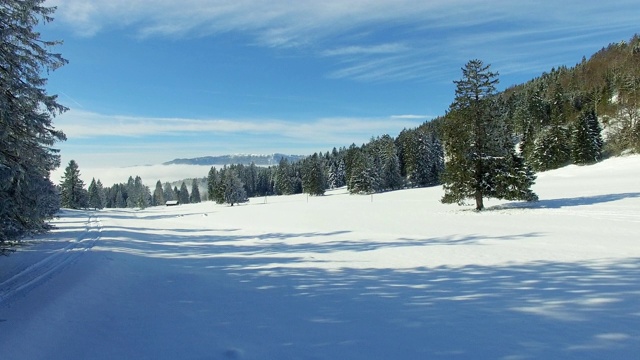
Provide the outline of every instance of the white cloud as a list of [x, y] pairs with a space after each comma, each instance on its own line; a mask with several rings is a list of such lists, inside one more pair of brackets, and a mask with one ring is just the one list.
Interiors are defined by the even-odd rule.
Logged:
[[340, 138], [354, 134], [367, 133], [371, 136], [382, 130], [389, 129], [389, 121], [393, 118], [393, 127], [402, 126], [417, 126], [415, 119], [424, 119], [424, 117], [403, 117], [393, 116], [374, 118], [324, 118], [304, 122], [264, 119], [199, 119], [177, 118], [160, 118], [114, 115], [107, 115], [73, 109], [56, 118], [56, 127], [64, 131], [68, 137], [79, 138], [106, 137], [139, 137], [155, 135], [174, 136], [189, 134], [201, 135], [205, 133], [216, 134], [231, 133], [253, 135], [264, 135], [275, 134], [292, 138], [307, 139], [311, 136], [316, 139], [329, 139]]
[[410, 49], [406, 44], [400, 43], [389, 43], [385, 44], [366, 46], [349, 46], [331, 49], [323, 51], [321, 55], [328, 56], [335, 56], [358, 55], [393, 54], [403, 52], [410, 50]]
[[234, 153], [272, 153], [277, 152], [304, 155], [319, 151], [328, 151], [335, 147], [348, 146], [352, 143], [360, 144], [366, 142], [373, 136], [378, 136], [386, 133], [394, 137], [404, 128], [415, 128], [429, 118], [425, 116], [412, 115], [357, 118], [348, 117], [336, 118], [321, 118], [303, 122], [267, 119], [207, 119], [161, 118], [107, 115], [72, 109], [56, 118], [56, 127], [66, 133], [70, 140], [57, 145], [61, 150], [63, 166], [72, 158], [81, 164], [126, 165], [156, 164], [182, 157], [187, 158]]

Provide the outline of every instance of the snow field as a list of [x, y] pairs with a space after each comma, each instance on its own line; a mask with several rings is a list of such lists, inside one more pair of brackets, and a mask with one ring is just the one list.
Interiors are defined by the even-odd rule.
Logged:
[[485, 212], [438, 203], [442, 188], [414, 189], [367, 196], [349, 196], [343, 189], [328, 192], [325, 197], [290, 196], [251, 199], [250, 203], [232, 207], [207, 203], [140, 210], [114, 209], [95, 212], [64, 211], [57, 222], [59, 229], [22, 247], [16, 254], [0, 259], [0, 344], [3, 359], [176, 359], [466, 359], [589, 358], [634, 359], [640, 350], [640, 245], [637, 234], [640, 227], [640, 156], [629, 156], [586, 167], [572, 166], [540, 174], [534, 189], [542, 200], [535, 204], [489, 200]]

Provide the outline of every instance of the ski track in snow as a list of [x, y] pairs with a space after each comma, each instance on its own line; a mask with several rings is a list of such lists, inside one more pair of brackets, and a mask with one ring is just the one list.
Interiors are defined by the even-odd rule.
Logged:
[[67, 245], [25, 268], [4, 281], [0, 285], [0, 304], [19, 294], [26, 292], [44, 282], [66, 266], [74, 261], [86, 251], [92, 248], [98, 240], [102, 231], [102, 226], [100, 218], [90, 213], [86, 221], [85, 230], [79, 237], [74, 240], [70, 241]]

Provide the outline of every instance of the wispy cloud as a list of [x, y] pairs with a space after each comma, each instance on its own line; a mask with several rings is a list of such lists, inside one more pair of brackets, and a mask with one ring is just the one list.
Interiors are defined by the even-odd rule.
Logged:
[[386, 43], [388, 44], [383, 44], [367, 46], [349, 46], [338, 48], [329, 49], [321, 52], [323, 56], [342, 56], [365, 55], [393, 54], [409, 51], [411, 49], [406, 44], [400, 43]]
[[225, 134], [234, 133], [250, 136], [276, 134], [293, 138], [308, 139], [312, 137], [316, 139], [333, 139], [358, 134], [364, 134], [368, 136], [399, 127], [405, 127], [416, 126], [416, 119], [426, 120], [425, 117], [387, 116], [376, 118], [321, 118], [303, 123], [292, 121], [265, 119], [214, 119], [160, 118], [100, 114], [81, 110], [72, 110], [57, 117], [56, 123], [69, 137], [80, 138], [105, 137], [137, 137], [158, 135], [169, 136], [183, 136], [189, 134]]
[[395, 136], [404, 128], [415, 127], [428, 120], [429, 116], [411, 115], [392, 115], [362, 118], [323, 118], [302, 122], [268, 119], [213, 119], [157, 118], [100, 114], [73, 109], [56, 118], [56, 126], [67, 134], [70, 140], [59, 145], [62, 150], [63, 164], [70, 159], [82, 160], [87, 163], [140, 165], [145, 164], [155, 164], [179, 157], [192, 157], [221, 154], [254, 152], [261, 153], [281, 152], [304, 155], [319, 151], [326, 151], [334, 147], [347, 146], [354, 142], [358, 144], [366, 142], [373, 136], [388, 134]]
[[[336, 61], [330, 77], [367, 81], [421, 79], [438, 76], [443, 66], [460, 65], [470, 58], [486, 56], [494, 63], [516, 71], [518, 64], [531, 63], [532, 57], [542, 64], [544, 58], [555, 55], [559, 61], [576, 61], [574, 52], [570, 52], [576, 38], [581, 37], [579, 50], [592, 51], [613, 33], [628, 32], [628, 38], [636, 31], [639, 18], [636, 0], [617, 0], [614, 5], [605, 2], [563, 1], [519, 1], [497, 0], [489, 3], [472, 0], [438, 0], [426, 1], [404, 0], [361, 0], [355, 1], [333, 0], [318, 1], [262, 0], [114, 0], [106, 1], [84, 0], [48, 0], [46, 4], [58, 6], [57, 18], [72, 27], [82, 36], [90, 36], [112, 28], [125, 28], [141, 37], [157, 37], [206, 36], [230, 32], [242, 34], [259, 46], [304, 49], [309, 56], [318, 55]], [[528, 64], [522, 71], [536, 68], [535, 64]], [[367, 34], [358, 39], [354, 34]]]

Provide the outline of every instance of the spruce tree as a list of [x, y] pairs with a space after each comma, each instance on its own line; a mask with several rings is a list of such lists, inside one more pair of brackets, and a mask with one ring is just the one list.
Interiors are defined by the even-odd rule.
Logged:
[[75, 160], [71, 160], [66, 168], [60, 185], [61, 193], [61, 206], [65, 208], [76, 209], [86, 207], [88, 204], [87, 192], [84, 188], [84, 183], [81, 179], [78, 165]]
[[351, 175], [348, 185], [348, 189], [351, 194], [370, 194], [375, 192], [376, 178], [373, 167], [373, 161], [363, 150], [359, 150], [353, 153]]
[[164, 192], [162, 184], [160, 180], [158, 180], [152, 197], [152, 206], [156, 206], [165, 205], [166, 201], [164, 198]]
[[240, 203], [248, 201], [245, 189], [243, 183], [237, 174], [235, 170], [229, 168], [224, 175], [224, 201], [232, 206], [237, 203]]
[[324, 195], [326, 187], [326, 179], [324, 171], [323, 159], [315, 153], [306, 159], [303, 164], [302, 184], [304, 193], [317, 196]]
[[41, 76], [68, 63], [60, 54], [49, 52], [61, 42], [42, 40], [37, 28], [52, 21], [55, 8], [42, 5], [46, 0], [3, 0], [0, 5], [0, 242], [34, 232], [46, 231], [49, 227], [46, 222], [58, 210], [53, 208], [59, 203], [59, 195], [50, 179], [50, 171], [60, 166], [60, 158], [57, 150], [53, 148], [55, 143], [66, 139], [64, 134], [54, 128], [52, 121], [57, 114], [64, 112], [66, 108], [58, 103], [55, 95], [48, 94], [46, 90], [47, 79]]
[[189, 198], [190, 203], [200, 203], [201, 201], [201, 196], [199, 190], [197, 178], [192, 180], [191, 192]]
[[103, 196], [101, 189], [97, 185], [95, 178], [93, 178], [88, 188], [88, 207], [95, 209], [101, 209], [104, 207]]
[[178, 197], [180, 204], [188, 204], [190, 203], [190, 199], [188, 190], [186, 185], [184, 181], [183, 181], [180, 188]]
[[207, 182], [207, 186], [208, 200], [214, 200], [215, 202], [215, 197], [214, 193], [218, 178], [218, 173], [215, 167], [212, 166], [209, 171], [208, 173]]
[[177, 200], [177, 199], [173, 190], [170, 183], [166, 181], [163, 187], [163, 194], [165, 202], [168, 201], [172, 201]]
[[585, 109], [577, 118], [572, 132], [571, 151], [574, 164], [588, 164], [597, 162], [601, 157], [603, 143], [600, 126], [596, 115], [594, 109]]
[[[498, 74], [489, 70], [490, 66], [479, 60], [470, 60], [462, 70], [463, 79], [453, 82], [456, 84], [455, 99], [451, 106], [443, 125], [443, 134], [448, 161], [442, 176], [444, 192], [442, 203], [456, 203], [461, 204], [470, 197], [475, 200], [477, 210], [484, 209], [483, 197], [492, 197], [502, 199], [536, 201], [538, 197], [529, 189], [536, 178], [531, 171], [523, 171], [522, 166], [527, 167], [515, 152], [515, 145], [507, 125], [501, 117], [496, 114], [498, 108], [495, 99], [495, 87], [498, 82]], [[517, 187], [512, 189], [509, 185]]]

